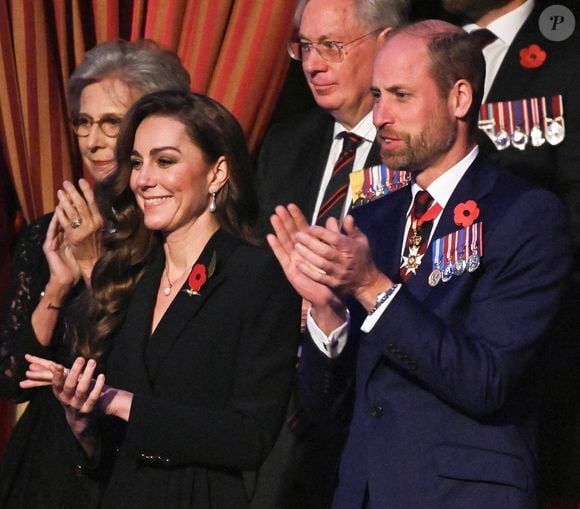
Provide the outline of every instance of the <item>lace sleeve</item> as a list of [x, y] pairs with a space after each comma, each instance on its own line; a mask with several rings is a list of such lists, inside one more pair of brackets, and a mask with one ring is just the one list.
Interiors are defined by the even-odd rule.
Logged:
[[[18, 237], [11, 258], [11, 271], [8, 289], [0, 317], [0, 396], [16, 399], [25, 399], [26, 391], [21, 391], [17, 383], [25, 377], [26, 364], [24, 360], [24, 352], [47, 357], [51, 355], [51, 347], [43, 347], [36, 339], [31, 323], [31, 316], [39, 301], [41, 292], [49, 279], [49, 269], [42, 248], [51, 217], [49, 213], [25, 228]], [[59, 335], [59, 325], [54, 334]]]

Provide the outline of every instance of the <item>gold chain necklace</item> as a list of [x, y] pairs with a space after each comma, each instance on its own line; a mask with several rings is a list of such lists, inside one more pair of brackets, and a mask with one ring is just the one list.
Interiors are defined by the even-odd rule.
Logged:
[[[162, 291], [163, 295], [168, 296], [171, 294], [174, 283], [171, 280], [169, 276], [169, 272], [168, 268], [167, 263], [166, 263], [164, 271], [165, 278], [167, 279], [168, 285], [162, 288]], [[187, 268], [179, 277], [178, 279], [180, 279], [185, 274], [192, 269], [193, 265], [193, 264]]]

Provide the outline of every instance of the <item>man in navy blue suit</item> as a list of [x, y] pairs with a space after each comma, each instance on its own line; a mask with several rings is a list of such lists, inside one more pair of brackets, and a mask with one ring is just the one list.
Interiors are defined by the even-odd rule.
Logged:
[[341, 226], [332, 218], [324, 226], [310, 226], [296, 206], [278, 207], [271, 220], [275, 233], [267, 239], [295, 289], [312, 304], [307, 317], [309, 336], [304, 343], [299, 375], [303, 405], [323, 426], [349, 426], [333, 507], [340, 509], [392, 509], [535, 508], [535, 406], [546, 330], [556, 311], [563, 284], [570, 267], [570, 250], [564, 208], [555, 196], [493, 166], [479, 157], [475, 134], [486, 69], [481, 51], [463, 30], [442, 21], [429, 20], [391, 31], [376, 56], [373, 73], [374, 119], [383, 160], [391, 170], [410, 170], [413, 176], [411, 185], [353, 210]]

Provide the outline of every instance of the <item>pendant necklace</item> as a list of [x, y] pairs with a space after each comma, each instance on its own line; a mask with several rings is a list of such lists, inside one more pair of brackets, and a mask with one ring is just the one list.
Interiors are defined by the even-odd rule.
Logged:
[[[168, 267], [166, 263], [164, 272], [168, 285], [163, 287], [162, 290], [163, 295], [168, 296], [171, 294], [174, 283], [176, 280], [173, 282], [170, 280]], [[180, 275], [178, 279], [179, 279], [192, 270], [193, 264], [190, 266]]]
[[165, 268], [165, 276], [167, 280], [168, 284], [167, 286], [163, 287], [162, 291], [165, 296], [169, 296], [172, 290], [173, 284], [170, 280], [167, 265]]

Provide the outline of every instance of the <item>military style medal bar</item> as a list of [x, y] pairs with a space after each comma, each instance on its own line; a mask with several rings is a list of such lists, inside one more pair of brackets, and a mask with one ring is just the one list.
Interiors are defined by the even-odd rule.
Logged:
[[539, 147], [546, 142], [553, 146], [562, 142], [565, 137], [564, 108], [562, 95], [556, 95], [551, 97], [540, 97], [483, 104], [480, 109], [479, 127], [491, 140], [498, 150], [504, 150], [511, 146], [519, 150], [525, 150], [528, 146]]

